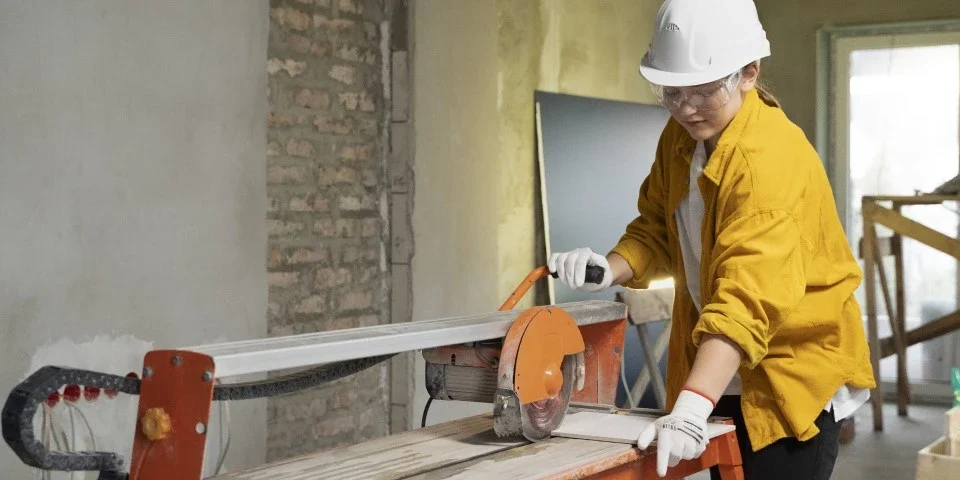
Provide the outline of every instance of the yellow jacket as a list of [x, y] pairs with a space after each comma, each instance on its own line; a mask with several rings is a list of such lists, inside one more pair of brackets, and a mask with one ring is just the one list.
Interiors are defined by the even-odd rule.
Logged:
[[636, 275], [624, 286], [645, 289], [653, 279], [673, 275], [677, 286], [667, 368], [668, 409], [671, 408], [691, 369], [702, 334], [726, 335], [745, 352], [739, 371], [742, 378], [742, 410], [754, 451], [788, 436], [807, 441], [820, 431], [813, 422], [842, 384], [860, 388], [876, 387], [859, 305], [853, 294], [863, 277], [844, 234], [825, 171], [818, 156], [802, 132], [780, 109], [763, 103], [754, 89], [746, 95], [742, 108], [723, 133], [698, 182], [705, 203], [700, 281], [704, 309], [698, 317], [686, 285], [675, 211], [688, 190], [690, 162], [696, 141], [671, 117], [661, 136], [652, 170], [640, 188], [638, 203], [639, 216], [627, 226], [625, 234], [612, 252], [624, 257]]

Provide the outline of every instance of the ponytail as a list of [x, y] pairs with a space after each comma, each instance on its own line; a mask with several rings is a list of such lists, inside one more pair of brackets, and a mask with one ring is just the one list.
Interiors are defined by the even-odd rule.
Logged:
[[755, 88], [761, 100], [768, 105], [774, 107], [782, 109], [781, 103], [765, 84], [759, 79], [760, 60], [757, 60], [743, 67], [741, 73], [752, 66], [757, 69], [757, 80]]
[[768, 105], [771, 106], [783, 109], [779, 101], [770, 91], [766, 86], [759, 82], [755, 87], [761, 100]]

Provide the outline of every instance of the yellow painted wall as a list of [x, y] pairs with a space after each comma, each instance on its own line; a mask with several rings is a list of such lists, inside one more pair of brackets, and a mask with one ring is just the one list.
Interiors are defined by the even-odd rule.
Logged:
[[[653, 102], [648, 87], [636, 71], [648, 43], [658, 0], [413, 0], [412, 92], [414, 131], [414, 199], [413, 318], [419, 320], [494, 311], [539, 260], [536, 192], [538, 187], [534, 129], [534, 90], [541, 90], [619, 100]], [[489, 410], [489, 406], [436, 402], [431, 408], [428, 424]], [[419, 357], [415, 372], [414, 418], [426, 402], [422, 361]], [[532, 304], [536, 292], [530, 292], [521, 306]]]
[[779, 97], [788, 116], [804, 130], [811, 141], [815, 141], [816, 105], [816, 31], [825, 24], [839, 25], [899, 22], [946, 18], [960, 18], [960, 0], [915, 0], [911, 1], [895, 0], [809, 0], [802, 2], [789, 2], [781, 0], [755, 0], [761, 20], [767, 32], [771, 45], [772, 56], [762, 64], [762, 76], [772, 87], [774, 93]]
[[[497, 81], [497, 15], [495, 2], [486, 0], [453, 1], [441, 0], [414, 0], [410, 6], [413, 10], [412, 92], [414, 132], [414, 202], [412, 224], [414, 235], [414, 254], [412, 262], [413, 320], [440, 318], [496, 310], [498, 302], [497, 231], [500, 217], [499, 200]], [[489, 406], [435, 402], [431, 408], [429, 424], [490, 410]], [[424, 385], [422, 356], [416, 355], [413, 415], [417, 428], [427, 396]]]
[[[537, 2], [517, 2], [510, 0], [499, 0], [499, 31], [498, 44], [499, 72], [497, 109], [501, 120], [498, 132], [500, 173], [499, 236], [500, 296], [507, 296], [522, 278], [542, 260], [543, 247], [538, 235], [537, 212], [539, 208], [534, 113], [534, 90], [654, 104], [655, 99], [637, 70], [652, 33], [652, 22], [660, 2], [648, 0], [604, 0], [587, 2], [580, 0], [541, 0]], [[521, 305], [531, 305], [535, 295], [531, 292]]]

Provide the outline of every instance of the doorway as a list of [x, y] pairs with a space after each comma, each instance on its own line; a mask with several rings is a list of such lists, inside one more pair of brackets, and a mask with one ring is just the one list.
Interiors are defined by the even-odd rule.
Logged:
[[[821, 31], [821, 85], [818, 145], [827, 163], [838, 206], [851, 246], [857, 249], [862, 230], [861, 199], [864, 195], [910, 195], [929, 192], [960, 173], [960, 21], [948, 22], [829, 28]], [[909, 330], [958, 308], [958, 261], [906, 237], [903, 244], [906, 303], [906, 326]], [[907, 348], [908, 373], [914, 393], [937, 400], [949, 399], [950, 367], [960, 365], [960, 334], [955, 333]], [[956, 238], [960, 232], [960, 208], [951, 202], [940, 205], [904, 207], [904, 214], [931, 228]], [[880, 379], [885, 384], [895, 381], [896, 357], [881, 360]], [[878, 323], [881, 338], [891, 335], [886, 310], [879, 308]], [[889, 236], [892, 232], [878, 225], [878, 236]], [[864, 286], [857, 291], [858, 300], [864, 304]]]

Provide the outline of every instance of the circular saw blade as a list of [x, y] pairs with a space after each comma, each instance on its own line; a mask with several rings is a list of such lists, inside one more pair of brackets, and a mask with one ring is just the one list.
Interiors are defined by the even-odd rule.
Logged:
[[566, 355], [561, 368], [563, 383], [562, 387], [556, 396], [528, 404], [520, 405], [520, 413], [523, 436], [534, 442], [549, 438], [552, 432], [559, 426], [563, 419], [570, 403], [574, 386], [577, 382], [576, 375], [577, 366], [576, 355]]

